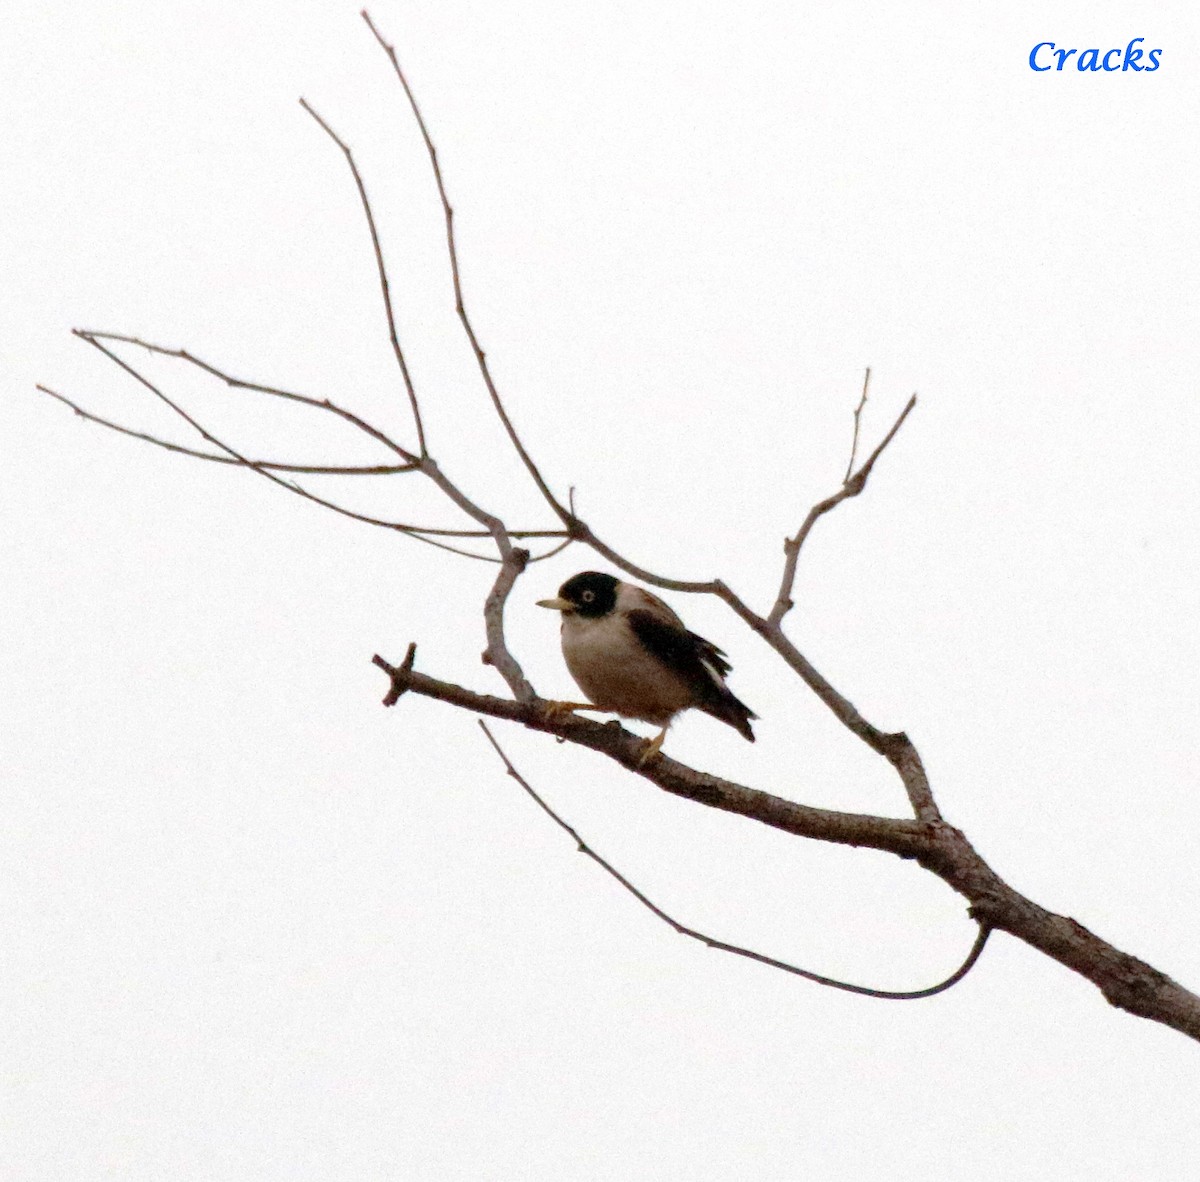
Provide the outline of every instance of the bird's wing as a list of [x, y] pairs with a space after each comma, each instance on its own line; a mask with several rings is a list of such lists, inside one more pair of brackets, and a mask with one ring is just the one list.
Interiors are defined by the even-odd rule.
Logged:
[[670, 625], [682, 632], [687, 631], [682, 621], [668, 604], [643, 588], [632, 584], [620, 583], [618, 593], [618, 609], [627, 611], [640, 610], [657, 617], [665, 624]]
[[752, 743], [755, 738], [749, 721], [758, 717], [728, 689], [723, 679], [731, 668], [722, 651], [712, 643], [686, 629], [674, 612], [655, 597], [643, 592], [645, 598], [624, 613], [635, 638], [649, 652], [684, 681], [696, 696], [695, 706], [732, 726]]
[[723, 651], [710, 641], [694, 633], [688, 633], [701, 659], [715, 668], [721, 679], [725, 678], [731, 671], [732, 667]]
[[700, 676], [702, 671], [722, 689], [731, 667], [723, 651], [710, 641], [688, 630], [679, 617], [665, 602], [643, 588], [622, 583], [624, 606], [631, 617], [636, 612], [645, 618], [635, 632], [646, 646], [667, 664], [681, 674]]
[[723, 676], [730, 668], [716, 646], [690, 632], [674, 616], [674, 622], [649, 609], [637, 608], [626, 613], [629, 625], [639, 642], [656, 658], [687, 681], [702, 698], [713, 692], [720, 693], [724, 688]]

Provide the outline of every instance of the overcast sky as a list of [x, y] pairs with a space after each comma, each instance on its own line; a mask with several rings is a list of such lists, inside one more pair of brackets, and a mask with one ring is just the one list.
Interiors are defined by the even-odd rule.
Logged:
[[[372, 653], [398, 660], [413, 639], [424, 671], [495, 693], [504, 686], [479, 660], [488, 568], [334, 516], [246, 473], [180, 458], [82, 422], [33, 388], [40, 381], [104, 415], [194, 446], [199, 439], [69, 329], [110, 329], [182, 347], [236, 374], [346, 403], [412, 444], [358, 199], [343, 158], [296, 102], [303, 94], [355, 148], [382, 227], [399, 318], [439, 461], [514, 527], [553, 524], [503, 443], [454, 317], [437, 199], [420, 143], [384, 57], [350, 3], [9, 2], [0, 47], [0, 653], [0, 784], [0, 1176], [15, 1179], [625, 1180], [1193, 1179], [1200, 1156], [1200, 1054], [1183, 1036], [1112, 1009], [1091, 985], [1004, 935], [961, 986], [934, 1000], [891, 1004], [825, 990], [674, 936], [575, 850], [508, 778], [468, 714], [410, 696], [389, 712]], [[821, 523], [803, 554], [789, 634], [814, 662], [878, 726], [910, 731], [945, 814], [1012, 885], [1193, 987], [1200, 987], [1197, 515], [1200, 24], [1193, 4], [597, 4], [382, 0], [372, 9], [418, 88], [456, 207], [467, 299], [512, 415], [557, 491], [575, 485], [581, 515], [634, 560], [680, 578], [722, 577], [762, 610], [774, 598], [785, 535], [841, 480], [864, 366], [874, 369], [863, 442], [873, 446], [914, 390], [921, 401], [860, 498]], [[598, 756], [500, 725], [510, 757], [595, 847], [682, 921], [822, 972], [897, 990], [931, 984], [955, 968], [974, 936], [962, 898], [895, 857], [798, 840], [664, 795]], [[902, 788], [720, 603], [671, 596], [687, 623], [730, 653], [732, 689], [761, 715], [754, 747], [706, 716], [685, 716], [666, 743], [675, 758], [808, 804], [901, 817]], [[350, 432], [158, 362], [146, 371], [248, 450], [300, 462], [371, 463], [387, 458]], [[552, 618], [533, 604], [600, 558], [575, 549], [529, 570], [509, 605], [509, 641], [540, 693], [574, 698]], [[454, 527], [462, 520], [409, 477], [312, 485], [366, 511]], [[1158, 71], [1031, 71], [1033, 46], [1111, 49], [1162, 48]]]

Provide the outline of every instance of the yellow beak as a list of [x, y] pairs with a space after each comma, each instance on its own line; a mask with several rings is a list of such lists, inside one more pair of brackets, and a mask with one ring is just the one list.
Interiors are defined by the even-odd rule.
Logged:
[[535, 605], [565, 613], [575, 611], [574, 605], [569, 601], [560, 597], [537, 601]]

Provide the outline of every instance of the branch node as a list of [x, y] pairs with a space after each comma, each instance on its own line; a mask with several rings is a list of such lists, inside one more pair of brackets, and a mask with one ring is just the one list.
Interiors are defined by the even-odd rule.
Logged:
[[390, 676], [391, 684], [382, 704], [388, 707], [393, 706], [409, 688], [410, 680], [408, 675], [412, 672], [415, 659], [416, 646], [415, 642], [410, 642], [404, 659], [400, 666], [392, 666], [377, 654], [373, 656], [372, 663], [384, 670]]

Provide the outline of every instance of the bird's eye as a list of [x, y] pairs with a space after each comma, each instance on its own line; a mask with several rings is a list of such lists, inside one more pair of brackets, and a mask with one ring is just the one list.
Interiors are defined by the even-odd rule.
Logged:
[[582, 592], [581, 597], [582, 601], [586, 603], [592, 603], [595, 599], [595, 592], [590, 590], [586, 590]]

